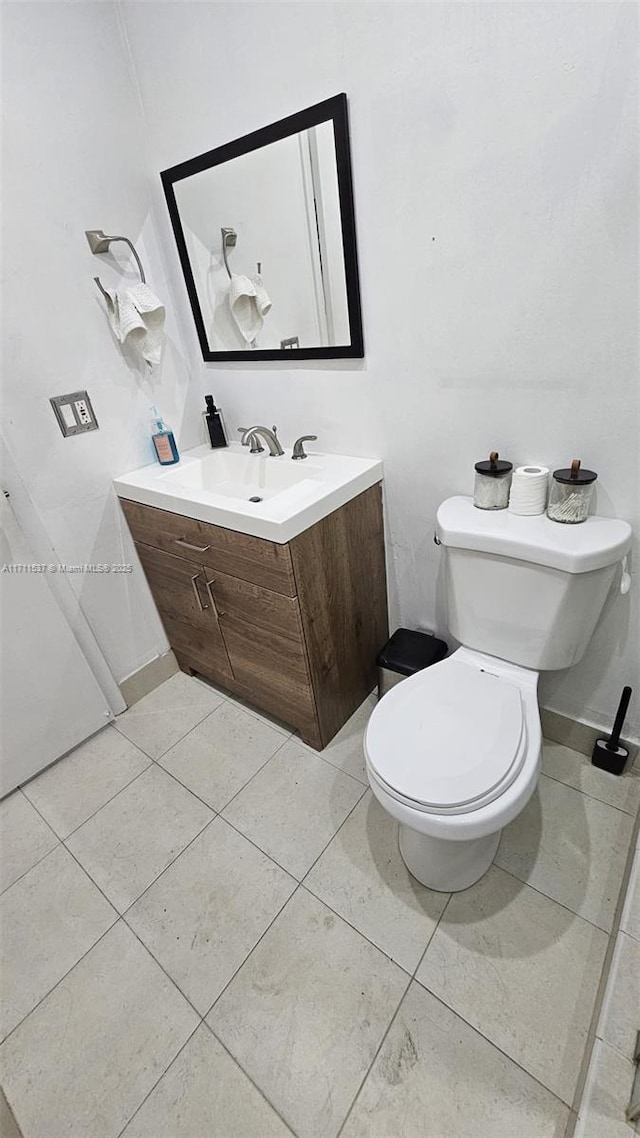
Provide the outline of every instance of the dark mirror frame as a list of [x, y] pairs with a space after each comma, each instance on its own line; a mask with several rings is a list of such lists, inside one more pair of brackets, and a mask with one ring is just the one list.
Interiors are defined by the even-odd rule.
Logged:
[[[240, 361], [363, 358], [364, 354], [356, 241], [346, 94], [342, 93], [162, 172], [161, 178], [202, 353], [205, 361]], [[351, 341], [345, 345], [284, 349], [211, 351], [200, 306], [174, 190], [175, 183], [213, 167], [329, 120], [333, 121], [348, 311]]]

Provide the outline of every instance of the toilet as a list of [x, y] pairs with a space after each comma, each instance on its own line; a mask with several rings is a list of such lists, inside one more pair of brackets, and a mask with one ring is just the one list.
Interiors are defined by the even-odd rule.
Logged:
[[406, 866], [416, 879], [429, 888], [450, 892], [468, 888], [487, 871], [496, 853], [502, 829], [522, 811], [536, 788], [540, 772], [542, 739], [537, 693], [538, 672], [568, 668], [583, 657], [621, 562], [631, 544], [631, 527], [622, 520], [592, 516], [579, 525], [562, 525], [542, 516], [517, 516], [507, 510], [478, 510], [470, 497], [449, 497], [438, 509], [435, 540], [443, 550], [448, 629], [461, 646], [448, 657], [394, 686], [376, 706], [368, 723], [364, 743], [368, 780], [378, 801], [399, 823], [399, 848]]

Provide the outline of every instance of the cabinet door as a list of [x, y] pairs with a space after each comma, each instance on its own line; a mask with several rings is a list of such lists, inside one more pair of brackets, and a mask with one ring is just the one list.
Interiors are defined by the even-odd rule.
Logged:
[[279, 634], [301, 645], [304, 643], [299, 607], [297, 598], [293, 598], [227, 574], [210, 570], [205, 567], [207, 587], [213, 597], [219, 618], [223, 627], [225, 616], [238, 618], [250, 625], [269, 633]]
[[194, 670], [221, 682], [233, 679], [233, 673], [218, 621], [215, 603], [207, 585], [206, 575], [200, 565], [137, 543], [136, 548], [172, 647]]
[[320, 746], [315, 703], [303, 644], [272, 631], [268, 632], [259, 626], [246, 623], [229, 612], [220, 616], [220, 622], [235, 678], [235, 690], [250, 702], [270, 712], [278, 718], [300, 729], [303, 739], [313, 746]]
[[234, 674], [236, 690], [252, 702], [300, 729], [307, 741], [317, 746], [315, 702], [311, 684], [298, 600], [226, 574], [213, 571], [207, 578], [207, 585], [215, 601], [221, 629]]

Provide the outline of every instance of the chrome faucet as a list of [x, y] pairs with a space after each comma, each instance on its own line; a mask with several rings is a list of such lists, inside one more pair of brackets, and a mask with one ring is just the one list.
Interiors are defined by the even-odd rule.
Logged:
[[259, 444], [256, 449], [253, 440], [258, 437], [262, 437], [267, 444], [270, 456], [282, 456], [284, 452], [277, 438], [277, 427], [274, 425], [272, 429], [262, 426], [257, 425], [250, 428], [240, 428], [242, 434], [241, 441], [242, 445], [247, 445], [251, 442], [251, 450], [253, 453], [263, 449]]
[[245, 446], [250, 445], [250, 453], [255, 454], [262, 453], [265, 448], [263, 447], [257, 434], [244, 434], [248, 430], [242, 426], [237, 430], [243, 438], [241, 444]]

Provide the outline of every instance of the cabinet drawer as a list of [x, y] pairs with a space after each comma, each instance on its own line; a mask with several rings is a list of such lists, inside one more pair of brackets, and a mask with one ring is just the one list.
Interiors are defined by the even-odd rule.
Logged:
[[289, 545], [282, 545], [163, 510], [120, 498], [120, 503], [135, 541], [199, 563], [222, 573], [245, 580], [290, 597], [296, 596], [296, 590]]
[[219, 618], [237, 618], [268, 633], [277, 633], [303, 646], [302, 628], [297, 599], [285, 596], [280, 593], [222, 573], [213, 573], [206, 578], [214, 599]]

